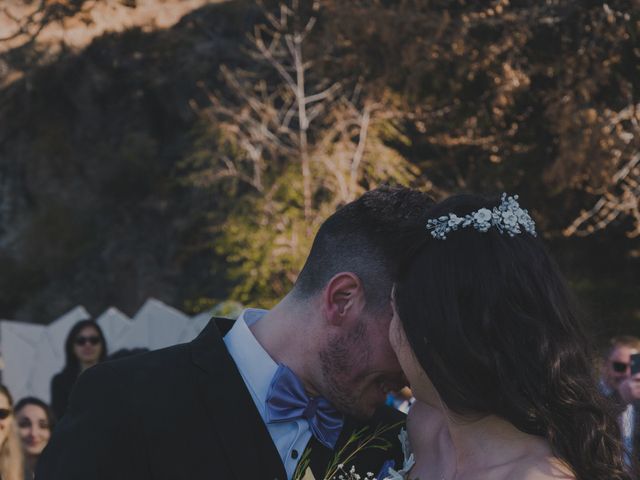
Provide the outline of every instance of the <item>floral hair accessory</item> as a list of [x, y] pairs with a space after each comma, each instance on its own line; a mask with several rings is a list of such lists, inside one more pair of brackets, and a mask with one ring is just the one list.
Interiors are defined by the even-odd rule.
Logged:
[[519, 195], [509, 196], [503, 192], [500, 205], [491, 209], [483, 208], [460, 217], [452, 213], [435, 219], [428, 220], [426, 227], [434, 238], [441, 240], [446, 239], [449, 232], [470, 226], [483, 233], [494, 227], [502, 234], [507, 234], [512, 237], [523, 232], [522, 228], [531, 235], [536, 236], [535, 223], [526, 209], [522, 209], [517, 201]]

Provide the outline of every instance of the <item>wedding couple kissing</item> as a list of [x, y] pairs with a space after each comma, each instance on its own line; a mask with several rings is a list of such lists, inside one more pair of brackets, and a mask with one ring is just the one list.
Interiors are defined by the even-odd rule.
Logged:
[[[303, 269], [290, 292], [272, 310], [246, 309], [236, 321], [215, 318], [193, 342], [125, 359], [100, 364], [83, 373], [71, 396], [70, 404], [38, 464], [37, 480], [264, 480], [355, 478], [442, 480], [630, 479], [616, 422], [593, 380], [590, 350], [576, 309], [561, 274], [539, 239], [532, 218], [516, 196], [486, 197], [460, 194], [435, 203], [421, 191], [400, 187], [379, 187], [337, 210], [319, 229]], [[407, 417], [384, 405], [387, 394], [409, 384], [416, 400]]]

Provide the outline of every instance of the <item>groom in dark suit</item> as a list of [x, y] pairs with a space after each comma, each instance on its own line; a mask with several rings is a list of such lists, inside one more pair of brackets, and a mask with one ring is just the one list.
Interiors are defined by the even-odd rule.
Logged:
[[[290, 293], [270, 311], [246, 309], [236, 322], [214, 318], [194, 342], [100, 365], [84, 372], [71, 395], [70, 405], [39, 461], [36, 480], [137, 480], [292, 479], [307, 471], [306, 463], [317, 480], [323, 479], [336, 454], [342, 451], [338, 459], [365, 477], [368, 472], [376, 474], [391, 459], [399, 469], [403, 458], [397, 439], [401, 414], [382, 406], [389, 391], [400, 389], [406, 382], [387, 338], [392, 313], [388, 297], [398, 268], [408, 253], [403, 241], [405, 234], [424, 224], [431, 201], [426, 195], [412, 189], [381, 187], [342, 207], [322, 224], [303, 269]], [[366, 426], [363, 435], [397, 424], [382, 436], [393, 444], [386, 450], [364, 449], [345, 462], [358, 441], [349, 443], [350, 436]]]

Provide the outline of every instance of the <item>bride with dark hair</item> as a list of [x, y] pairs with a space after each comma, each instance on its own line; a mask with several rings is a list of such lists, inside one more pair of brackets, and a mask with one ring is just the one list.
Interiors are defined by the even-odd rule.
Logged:
[[389, 337], [417, 400], [407, 419], [408, 439], [416, 461], [401, 478], [438, 479], [536, 480], [540, 479], [625, 480], [633, 478], [624, 463], [617, 422], [600, 393], [593, 373], [591, 352], [571, 296], [558, 269], [537, 237], [532, 217], [518, 205], [517, 196], [491, 201], [478, 196], [458, 195], [444, 201], [432, 208], [427, 228], [415, 242], [415, 249], [392, 293], [393, 316]]

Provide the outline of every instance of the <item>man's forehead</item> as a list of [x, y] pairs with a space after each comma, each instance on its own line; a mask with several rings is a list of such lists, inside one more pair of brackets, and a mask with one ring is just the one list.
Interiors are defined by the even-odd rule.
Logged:
[[610, 358], [619, 357], [624, 357], [640, 352], [637, 348], [627, 345], [618, 345], [611, 350]]

